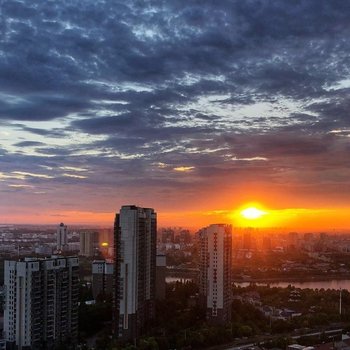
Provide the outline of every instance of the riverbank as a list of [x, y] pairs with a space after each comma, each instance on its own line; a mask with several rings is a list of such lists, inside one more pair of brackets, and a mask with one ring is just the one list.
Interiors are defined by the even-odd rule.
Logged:
[[350, 273], [345, 274], [336, 274], [328, 275], [296, 276], [285, 276], [262, 278], [245, 278], [237, 279], [233, 278], [233, 283], [266, 283], [293, 282], [320, 282], [336, 280], [340, 281], [343, 280], [350, 280]]
[[[348, 289], [350, 292], [350, 273], [329, 274], [325, 274], [319, 275], [299, 275], [287, 276], [283, 275], [271, 277], [258, 277], [233, 278], [233, 283], [238, 286], [246, 287], [250, 284], [257, 284], [277, 286], [285, 288], [290, 284], [298, 288], [325, 289]], [[194, 281], [198, 281], [198, 275], [184, 273], [175, 275], [168, 273], [166, 277], [166, 283]]]
[[247, 287], [253, 284], [264, 286], [268, 285], [272, 287], [286, 288], [290, 286], [297, 288], [304, 289], [322, 290], [320, 289], [329, 290], [346, 290], [350, 291], [350, 279], [329, 279], [327, 280], [302, 280], [304, 281], [299, 280], [295, 281], [289, 280], [290, 281], [272, 280], [268, 280], [240, 281], [239, 282], [235, 281], [234, 283], [236, 287]]

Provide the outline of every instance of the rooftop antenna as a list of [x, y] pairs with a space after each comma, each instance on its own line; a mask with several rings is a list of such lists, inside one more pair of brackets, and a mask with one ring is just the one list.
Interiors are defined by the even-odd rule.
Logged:
[[339, 313], [341, 316], [342, 312], [342, 289], [340, 288], [339, 303]]

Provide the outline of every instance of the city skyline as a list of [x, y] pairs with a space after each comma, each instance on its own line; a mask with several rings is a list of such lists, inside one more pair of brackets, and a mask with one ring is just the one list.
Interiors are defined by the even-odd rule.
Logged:
[[[2, 7], [0, 54], [0, 223], [56, 224], [62, 221], [69, 224], [112, 224], [116, 210], [125, 203], [157, 208], [159, 226], [174, 225], [203, 227], [213, 222], [262, 227], [273, 226], [300, 229], [348, 229], [350, 185], [349, 150], [350, 120], [348, 116], [350, 77], [348, 60], [350, 48], [348, 19], [350, 4], [343, 1], [309, 0], [292, 3], [269, 1], [221, 1], [218, 5], [206, 0], [200, 3], [176, 2], [131, 1], [126, 4], [102, 1], [43, 3], [5, 1]], [[240, 212], [252, 202], [267, 213], [260, 220], [242, 220]]]

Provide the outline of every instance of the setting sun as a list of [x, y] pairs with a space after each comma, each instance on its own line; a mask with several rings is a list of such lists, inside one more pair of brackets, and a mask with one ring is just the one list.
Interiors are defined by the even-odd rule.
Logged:
[[267, 213], [263, 211], [254, 207], [250, 207], [241, 211], [241, 215], [246, 219], [250, 220], [254, 220], [259, 218], [266, 214]]

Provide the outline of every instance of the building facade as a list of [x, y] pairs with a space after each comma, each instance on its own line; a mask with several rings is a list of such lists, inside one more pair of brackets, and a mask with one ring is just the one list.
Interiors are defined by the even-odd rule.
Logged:
[[108, 296], [113, 296], [114, 270], [114, 264], [112, 261], [100, 260], [95, 260], [92, 264], [92, 288], [93, 296], [95, 300], [99, 297], [104, 298]]
[[207, 320], [211, 323], [216, 324], [223, 324], [231, 320], [231, 307], [232, 259], [232, 229], [231, 225], [219, 224], [214, 224], [202, 229], [199, 234], [200, 248], [200, 295], [206, 309]]
[[63, 252], [68, 251], [68, 239], [67, 234], [68, 236], [68, 230], [67, 226], [62, 223], [58, 226], [56, 234], [56, 243], [57, 241], [56, 248], [57, 252], [59, 253]]
[[5, 287], [4, 334], [8, 349], [52, 349], [61, 344], [76, 344], [78, 333], [79, 271], [79, 262], [77, 257], [63, 257], [53, 256], [45, 259], [27, 258], [22, 261], [5, 261]]
[[164, 300], [166, 296], [166, 255], [162, 254], [157, 254], [156, 259], [156, 299], [160, 300]]
[[114, 230], [112, 229], [102, 229], [100, 230], [99, 231], [99, 242], [100, 252], [103, 256], [105, 258], [113, 258], [114, 252], [114, 247], [113, 249], [114, 241]]
[[79, 236], [80, 240], [80, 245], [79, 254], [83, 256], [89, 257], [93, 257], [99, 250], [99, 237], [98, 232], [92, 231], [83, 231], [85, 232], [80, 232]]
[[114, 236], [115, 240], [115, 295], [114, 299], [115, 303], [115, 333], [117, 337], [126, 340], [133, 340], [145, 333], [148, 328], [151, 321], [154, 317], [155, 282], [156, 264], [156, 214], [154, 210], [150, 208], [142, 208], [131, 205], [122, 207], [119, 214], [116, 215]]

